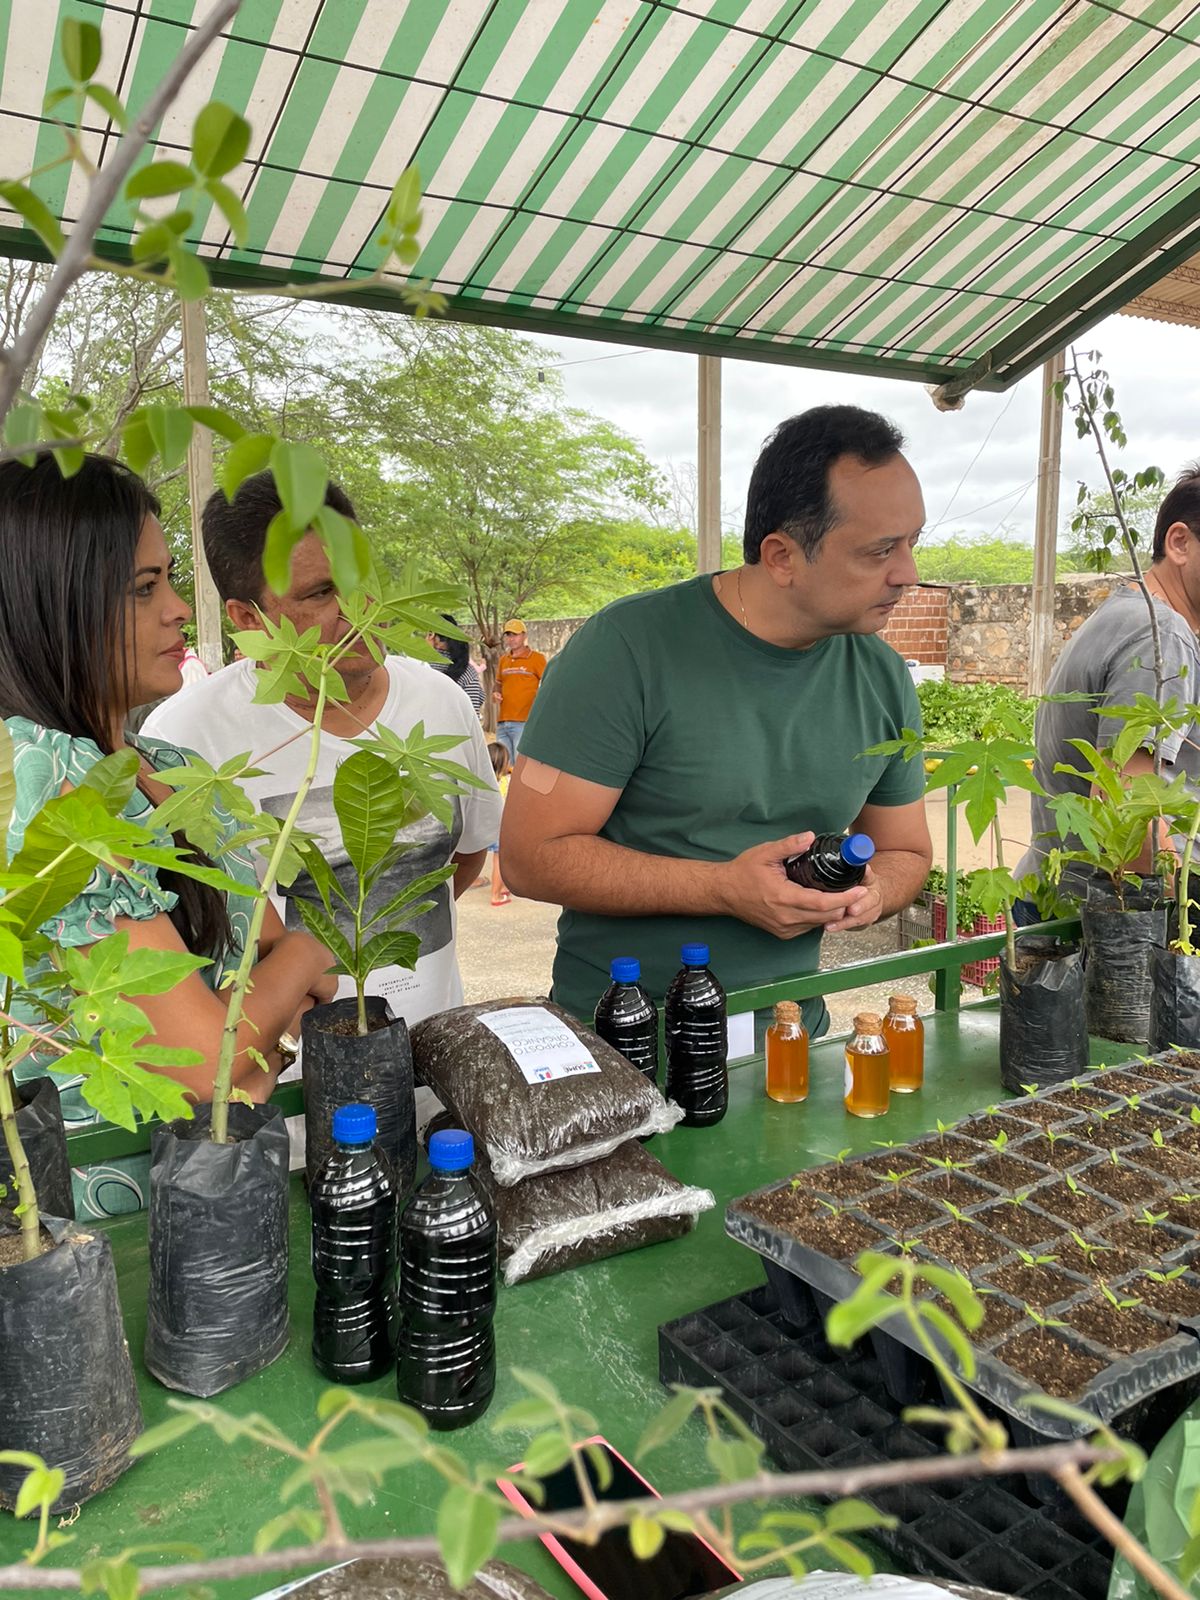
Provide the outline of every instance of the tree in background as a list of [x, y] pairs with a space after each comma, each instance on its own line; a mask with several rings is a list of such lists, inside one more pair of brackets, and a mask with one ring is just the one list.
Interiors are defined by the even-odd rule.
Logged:
[[[607, 422], [564, 405], [560, 383], [543, 348], [508, 332], [212, 291], [206, 304], [212, 401], [252, 431], [270, 431], [319, 449], [350, 496], [378, 554], [392, 565], [409, 561], [469, 586], [472, 620], [484, 640], [496, 640], [507, 615], [586, 614], [619, 595], [675, 581], [695, 572], [695, 539], [670, 521], [666, 484], [635, 441]], [[76, 285], [39, 355], [35, 381], [52, 400], [87, 392], [97, 447], [115, 454], [124, 424], [141, 403], [182, 403], [182, 330], [178, 297], [149, 284], [91, 272]], [[163, 522], [185, 598], [193, 600], [190, 518], [184, 465], [167, 470], [156, 460], [146, 476], [163, 503]], [[11, 343], [49, 268], [9, 262], [0, 264], [0, 345]]]

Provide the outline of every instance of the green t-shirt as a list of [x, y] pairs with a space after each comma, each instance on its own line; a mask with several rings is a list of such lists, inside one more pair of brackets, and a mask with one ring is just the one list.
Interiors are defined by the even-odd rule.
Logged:
[[[750, 847], [805, 830], [843, 832], [867, 803], [886, 806], [919, 800], [925, 785], [921, 762], [860, 755], [869, 746], [921, 725], [917, 697], [902, 657], [875, 635], [840, 635], [798, 652], [757, 639], [724, 611], [707, 575], [668, 588], [616, 601], [588, 620], [550, 665], [522, 737], [521, 754], [587, 780], [623, 791], [600, 837], [647, 854], [710, 861], [728, 860]], [[818, 967], [820, 933], [786, 941], [730, 917], [608, 917], [566, 909], [559, 920], [553, 998], [588, 1022], [616, 954], [640, 958], [643, 984], [660, 1000], [678, 967], [681, 943], [697, 939], [710, 944], [712, 968], [728, 991], [774, 981]]]

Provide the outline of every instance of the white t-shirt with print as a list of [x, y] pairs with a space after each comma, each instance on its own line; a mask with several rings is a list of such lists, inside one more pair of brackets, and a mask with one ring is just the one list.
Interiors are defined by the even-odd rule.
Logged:
[[[446, 864], [453, 854], [483, 850], [498, 838], [502, 804], [481, 728], [467, 695], [447, 677], [423, 663], [397, 657], [387, 657], [388, 695], [375, 721], [404, 738], [421, 722], [427, 735], [461, 733], [463, 744], [445, 755], [483, 779], [487, 789], [470, 789], [453, 799], [450, 830], [429, 815], [402, 831], [397, 838], [412, 844], [371, 898], [382, 904], [417, 877]], [[191, 749], [215, 766], [248, 751], [265, 773], [243, 785], [258, 809], [282, 818], [290, 807], [309, 761], [311, 725], [284, 704], [254, 704], [256, 666], [243, 659], [164, 700], [147, 721], [144, 732]], [[423, 941], [415, 971], [386, 967], [371, 975], [366, 992], [387, 998], [395, 1014], [411, 1025], [432, 1014], [462, 1004], [463, 991], [455, 953], [456, 914], [451, 881], [432, 892], [433, 908], [407, 927]], [[344, 848], [332, 804], [332, 784], [338, 765], [358, 747], [323, 730], [317, 772], [300, 814], [299, 825], [322, 841], [322, 854], [347, 889], [356, 881]], [[292, 901], [298, 896], [317, 899], [312, 879], [305, 873], [275, 899], [288, 929], [304, 926]], [[353, 994], [352, 980], [342, 978], [338, 995]]]

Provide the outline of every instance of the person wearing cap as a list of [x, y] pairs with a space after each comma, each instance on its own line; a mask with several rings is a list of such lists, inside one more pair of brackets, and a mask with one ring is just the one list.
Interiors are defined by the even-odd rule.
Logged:
[[493, 697], [498, 706], [497, 738], [508, 750], [510, 761], [515, 762], [524, 729], [547, 666], [546, 657], [529, 646], [525, 623], [519, 619], [511, 619], [505, 623], [503, 632], [504, 650], [497, 667], [496, 686]]
[[[714, 971], [728, 991], [764, 985], [818, 969], [822, 935], [861, 929], [913, 902], [932, 861], [921, 762], [863, 752], [922, 724], [916, 692], [902, 657], [878, 636], [916, 574], [913, 555], [925, 515], [920, 486], [891, 422], [853, 406], [823, 406], [787, 420], [766, 443], [750, 479], [742, 566], [618, 600], [588, 619], [551, 663], [524, 734], [506, 804], [500, 844], [506, 880], [516, 894], [561, 904], [552, 997], [580, 1019], [589, 1019], [615, 953], [639, 956], [646, 989], [661, 1000], [688, 940], [708, 943]], [[861, 884], [837, 893], [791, 883], [783, 865], [821, 833], [869, 834], [877, 848]], [[805, 1025], [815, 1038], [829, 1026], [823, 1001], [804, 1002]]]

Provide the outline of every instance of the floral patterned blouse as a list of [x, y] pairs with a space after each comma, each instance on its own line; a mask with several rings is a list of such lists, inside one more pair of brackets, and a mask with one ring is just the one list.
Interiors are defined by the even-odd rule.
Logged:
[[[103, 754], [94, 742], [39, 725], [19, 716], [5, 719], [14, 746], [15, 805], [8, 833], [9, 858], [20, 848], [29, 823], [47, 801], [81, 780]], [[116, 918], [148, 919], [174, 909], [178, 896], [159, 886], [156, 868], [140, 865], [139, 883], [98, 863], [84, 891], [40, 929], [59, 948], [87, 946], [113, 933]], [[136, 1211], [147, 1203], [149, 1155], [142, 1154], [71, 1170], [77, 1218], [85, 1219]], [[229, 893], [226, 900], [233, 941], [220, 960], [199, 972], [205, 983], [214, 990], [238, 963], [248, 935], [255, 899]], [[49, 1072], [58, 1086], [67, 1129], [102, 1120], [81, 1094], [82, 1077]], [[189, 753], [163, 741], [140, 735], [131, 741], [154, 769], [184, 766]], [[231, 877], [252, 887], [258, 880], [249, 848], [218, 851], [213, 862]], [[136, 788], [122, 814], [131, 821], [142, 821], [153, 809], [152, 803]], [[16, 1077], [23, 1080], [47, 1073], [47, 1056], [30, 1055], [21, 1062]], [[238, 826], [230, 814], [217, 807], [213, 816], [225, 839], [233, 836]], [[30, 978], [55, 969], [49, 957], [30, 969]], [[64, 982], [60, 990], [46, 993], [53, 1004], [72, 993]], [[162, 842], [170, 846], [172, 839], [164, 832]]]

